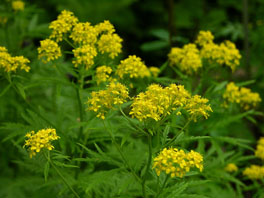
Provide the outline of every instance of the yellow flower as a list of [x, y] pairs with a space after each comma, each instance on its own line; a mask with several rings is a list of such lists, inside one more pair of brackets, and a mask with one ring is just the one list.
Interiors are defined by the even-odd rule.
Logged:
[[109, 110], [114, 108], [115, 105], [120, 105], [127, 101], [127, 98], [129, 98], [128, 91], [127, 87], [126, 87], [120, 83], [112, 82], [108, 85], [106, 90], [94, 91], [91, 93], [91, 97], [90, 98], [89, 97], [87, 102], [88, 106], [87, 110], [96, 112], [98, 117], [102, 119], [105, 119], [105, 115]]
[[74, 42], [82, 44], [92, 44], [96, 43], [98, 34], [95, 27], [91, 26], [89, 22], [85, 22], [87, 23], [77, 23], [74, 27], [70, 36]]
[[192, 150], [188, 153], [186, 153], [182, 150], [180, 150], [176, 148], [164, 148], [154, 160], [153, 168], [155, 168], [155, 170], [158, 176], [163, 172], [164, 172], [172, 177], [178, 177], [182, 178], [186, 173], [190, 171], [191, 168], [198, 168], [201, 172], [203, 169], [203, 156], [199, 153]]
[[109, 57], [113, 59], [115, 57], [121, 52], [122, 44], [121, 46], [122, 39], [116, 34], [102, 34], [100, 38], [97, 44], [98, 44], [98, 48], [99, 50], [102, 54], [107, 53], [109, 54]]
[[236, 172], [238, 170], [238, 166], [237, 168], [236, 164], [232, 163], [230, 163], [228, 164], [227, 165], [225, 168], [225, 171], [230, 172]]
[[13, 10], [18, 11], [23, 11], [24, 9], [25, 3], [23, 1], [17, 0], [16, 1], [12, 1], [12, 6]]
[[157, 67], [150, 67], [149, 70], [154, 77], [158, 77], [159, 73], [160, 73], [160, 69]]
[[263, 179], [264, 177], [264, 166], [252, 165], [251, 166], [246, 168], [243, 172], [243, 176], [244, 175], [253, 180], [256, 179]]
[[37, 155], [35, 154], [41, 151], [41, 149], [45, 148], [49, 150], [55, 149], [54, 148], [54, 147], [51, 143], [51, 142], [60, 138], [56, 133], [56, 130], [51, 128], [46, 128], [48, 129], [43, 129], [39, 130], [36, 134], [34, 131], [27, 133], [25, 137], [28, 139], [25, 141], [24, 147], [28, 147], [30, 158], [33, 158], [31, 157]]
[[253, 107], [256, 107], [261, 101], [261, 99], [258, 93], [253, 92], [252, 93], [250, 89], [243, 87], [240, 88], [237, 86], [232, 82], [231, 81], [228, 85], [227, 83], [226, 89], [223, 95], [223, 98], [225, 99], [225, 103], [226, 107], [228, 102], [240, 104], [240, 105], [243, 109], [247, 110]]
[[95, 47], [92, 45], [87, 44], [80, 47], [72, 50], [74, 54], [75, 59], [71, 62], [73, 63], [75, 67], [77, 67], [81, 65], [84, 65], [87, 70], [93, 66], [94, 64], [94, 57], [97, 56], [97, 52]]
[[111, 34], [115, 32], [115, 29], [113, 25], [107, 20], [105, 20], [105, 21], [96, 25], [95, 28], [98, 34], [104, 33], [109, 34]]
[[15, 72], [17, 69], [24, 70], [27, 72], [30, 70], [30, 67], [27, 65], [31, 62], [28, 59], [22, 56], [17, 56], [13, 57], [10, 55], [5, 47], [1, 47], [0, 45], [0, 68], [2, 68], [7, 72]]
[[58, 59], [62, 54], [61, 55], [61, 50], [57, 43], [54, 41], [49, 39], [45, 39], [45, 40], [40, 41], [40, 47], [38, 49], [38, 58], [41, 59], [42, 57], [42, 61], [45, 63], [46, 63], [53, 60]]
[[261, 137], [258, 141], [257, 147], [255, 152], [255, 156], [263, 160], [264, 160], [264, 137]]
[[203, 67], [202, 66], [202, 63], [200, 55], [198, 50], [195, 44], [188, 44], [181, 48], [172, 48], [171, 51], [168, 56], [170, 61], [171, 66], [177, 65], [176, 66], [182, 71], [187, 73], [188, 74], [192, 74], [197, 72], [199, 68]]
[[141, 58], [137, 57], [134, 55], [130, 55], [127, 59], [120, 61], [122, 62], [118, 65], [116, 73], [122, 80], [126, 74], [127, 75], [131, 78], [143, 78], [151, 75], [146, 65], [142, 62]]
[[213, 41], [214, 37], [210, 31], [200, 31], [197, 37], [197, 40], [194, 42], [201, 46], [203, 46], [209, 43], [213, 43]]
[[[168, 87], [164, 88], [159, 85], [155, 84], [153, 84], [148, 87], [146, 92], [142, 92], [135, 97], [131, 106], [131, 110], [129, 114], [133, 117], [135, 117], [141, 121], [145, 120], [149, 118], [153, 119], [156, 121], [161, 120], [162, 117], [168, 115], [173, 111], [177, 110], [177, 108], [182, 107], [186, 102], [188, 97], [190, 97], [189, 93], [185, 90], [183, 86], [179, 85], [172, 84]], [[181, 115], [179, 111], [177, 115]]]
[[184, 107], [191, 116], [190, 120], [194, 120], [194, 122], [196, 122], [198, 117], [202, 116], [206, 118], [207, 119], [209, 115], [208, 112], [212, 112], [210, 105], [205, 104], [208, 103], [208, 99], [204, 98], [200, 98], [202, 97], [198, 95], [195, 95], [190, 98], [186, 104], [186, 106]]
[[97, 67], [96, 70], [96, 78], [97, 84], [100, 84], [101, 82], [105, 82], [111, 77], [108, 75], [112, 73], [112, 71], [111, 67], [105, 66], [99, 66], [101, 67]]
[[0, 24], [4, 25], [5, 24], [7, 23], [8, 19], [7, 17], [1, 16], [0, 17]]
[[73, 13], [69, 11], [63, 10], [59, 16], [58, 15], [57, 20], [52, 21], [49, 27], [52, 31], [50, 38], [54, 38], [56, 41], [57, 42], [62, 41], [63, 37], [63, 35], [71, 31], [72, 27], [76, 24], [77, 24], [78, 20], [74, 15]]

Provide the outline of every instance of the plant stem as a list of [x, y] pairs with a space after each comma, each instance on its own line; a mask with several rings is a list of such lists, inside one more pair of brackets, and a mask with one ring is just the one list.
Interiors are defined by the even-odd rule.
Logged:
[[162, 192], [164, 188], [165, 187], [168, 180], [169, 179], [169, 175], [166, 175], [166, 178], [162, 186], [158, 192], [156, 196], [156, 198], [158, 198]]
[[[170, 141], [163, 146], [163, 148], [170, 146], [170, 144], [172, 144], [178, 136], [174, 136]], [[182, 128], [180, 132], [179, 133], [183, 132], [184, 130], [189, 124], [191, 120], [189, 119], [186, 123]]]
[[55, 165], [50, 158], [50, 157], [47, 156], [45, 152], [43, 152], [45, 157], [57, 173], [61, 178], [66, 186], [70, 189], [75, 196], [75, 197], [80, 198], [80, 197], [76, 192], [67, 181], [60, 171], [59, 171]]
[[115, 140], [114, 136], [113, 135], [110, 131], [106, 126], [104, 119], [103, 122], [104, 126], [110, 137], [115, 146], [119, 153], [124, 163], [127, 167], [128, 170], [130, 171], [137, 181], [141, 183], [142, 182], [141, 180], [130, 166], [125, 157], [120, 147]]
[[145, 173], [143, 177], [142, 185], [142, 189], [143, 197], [145, 198], [147, 197], [146, 192], [146, 181], [147, 175], [149, 171], [151, 163], [152, 157], [152, 139], [151, 135], [148, 135], [148, 147], [149, 145], [148, 160], [147, 165]]

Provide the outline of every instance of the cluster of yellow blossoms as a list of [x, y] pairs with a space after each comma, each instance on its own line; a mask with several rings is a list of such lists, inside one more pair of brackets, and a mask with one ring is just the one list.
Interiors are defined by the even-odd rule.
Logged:
[[[214, 37], [210, 31], [200, 31], [197, 38], [195, 42], [196, 44], [188, 44], [183, 46], [183, 48], [172, 48], [168, 56], [170, 61], [170, 65], [177, 65], [181, 71], [188, 73], [186, 74], [190, 74], [197, 73], [198, 69], [202, 67], [202, 59], [207, 59], [211, 63], [215, 62], [221, 65], [225, 65], [231, 68], [233, 72], [239, 64], [239, 60], [242, 58], [234, 43], [227, 41], [224, 42], [219, 45], [213, 42]], [[199, 45], [200, 51], [196, 45]]]
[[209, 116], [208, 111], [212, 111], [210, 105], [207, 105], [208, 100], [196, 95], [192, 97], [190, 95], [184, 88], [184, 86], [180, 85], [171, 84], [170, 86], [164, 88], [157, 84], [153, 84], [148, 87], [146, 92], [141, 92], [135, 97], [131, 106], [130, 116], [135, 117], [141, 121], [145, 120], [149, 118], [153, 119], [156, 121], [161, 120], [165, 116], [171, 114], [171, 112], [177, 110], [177, 115], [181, 115], [180, 109], [182, 108], [186, 109], [191, 115], [190, 119], [196, 121], [199, 116], [204, 116], [206, 119]]
[[31, 62], [28, 59], [22, 56], [16, 56], [12, 57], [8, 52], [8, 50], [4, 47], [0, 46], [0, 68], [2, 68], [7, 72], [14, 72], [18, 69], [23, 70], [25, 70], [27, 73], [30, 69], [31, 68], [27, 65]]
[[[115, 32], [114, 26], [108, 21], [105, 21], [94, 26], [93, 26], [88, 22], [79, 22], [78, 18], [74, 16], [73, 12], [63, 10], [56, 20], [52, 21], [49, 27], [52, 31], [52, 32], [49, 38], [41, 42], [38, 50], [39, 54], [39, 58], [42, 58], [45, 63], [49, 61], [54, 60], [61, 56], [61, 52], [58, 43], [64, 39], [74, 48], [72, 51], [74, 56], [73, 63], [75, 67], [84, 66], [87, 70], [91, 68], [94, 64], [94, 59], [98, 54], [99, 51], [102, 54], [106, 54], [112, 59], [116, 57], [121, 52], [122, 44], [121, 46], [122, 40]], [[74, 42], [69, 41], [69, 37]], [[50, 44], [50, 47], [47, 47], [47, 44]]]
[[225, 171], [230, 172], [236, 172], [238, 170], [238, 166], [237, 168], [236, 164], [232, 163], [230, 163], [228, 164], [227, 165], [225, 168]]
[[23, 11], [24, 9], [25, 3], [23, 1], [19, 0], [14, 0], [16, 1], [12, 1], [12, 9], [15, 11]]
[[160, 73], [160, 69], [157, 67], [151, 66], [153, 67], [149, 67], [149, 70], [152, 75], [152, 76], [157, 77], [158, 77], [159, 73]]
[[186, 173], [190, 171], [191, 168], [198, 168], [201, 172], [203, 169], [203, 156], [199, 153], [192, 150], [188, 153], [186, 153], [182, 150], [180, 150], [176, 148], [164, 148], [154, 160], [153, 168], [155, 168], [155, 170], [158, 176], [160, 175], [163, 170], [166, 174], [170, 174], [171, 177], [178, 177], [182, 178]]
[[87, 110], [93, 111], [97, 113], [97, 117], [102, 118], [100, 119], [105, 119], [105, 115], [109, 110], [114, 108], [114, 105], [120, 105], [127, 101], [128, 97], [129, 99], [128, 91], [127, 87], [126, 87], [120, 83], [112, 82], [107, 86], [107, 89], [98, 91], [93, 91], [91, 94], [91, 98], [89, 98], [87, 102], [88, 106]]
[[223, 95], [223, 98], [227, 101], [225, 101], [224, 105], [227, 106], [227, 102], [231, 103], [235, 103], [240, 104], [240, 105], [243, 109], [247, 110], [253, 107], [256, 107], [259, 102], [261, 102], [261, 99], [258, 93], [253, 92], [249, 89], [244, 87], [239, 87], [234, 84], [236, 83], [230, 82], [226, 87], [226, 89]]
[[142, 62], [141, 58], [135, 56], [135, 55], [131, 55], [126, 59], [121, 61], [117, 68], [116, 73], [122, 80], [126, 75], [131, 78], [142, 78], [148, 76], [150, 76], [150, 73], [146, 65]]
[[263, 160], [264, 160], [264, 137], [261, 137], [258, 141], [257, 147], [255, 152], [255, 156]]
[[105, 82], [109, 80], [110, 78], [111, 80], [110, 75], [112, 72], [112, 68], [108, 66], [99, 66], [101, 67], [97, 67], [96, 70], [96, 77], [95, 75], [97, 83], [98, 84], [102, 83], [100, 82]]
[[168, 56], [169, 56], [170, 62], [173, 65], [177, 65], [180, 69], [180, 70], [189, 74], [196, 73], [198, 69], [202, 67], [202, 61], [199, 54], [199, 51], [195, 44], [186, 44], [188, 45], [184, 45], [182, 49], [180, 48], [172, 48], [171, 51]]
[[49, 150], [55, 149], [54, 148], [54, 147], [51, 143], [51, 142], [60, 138], [56, 133], [56, 130], [51, 128], [46, 128], [48, 129], [43, 129], [39, 130], [36, 134], [34, 131], [27, 133], [25, 137], [28, 139], [25, 141], [24, 147], [28, 147], [30, 158], [33, 158], [31, 157], [37, 155], [35, 154], [41, 151], [41, 149], [45, 148]]
[[264, 166], [255, 165], [251, 165], [251, 166], [246, 168], [243, 172], [243, 176], [244, 175], [253, 180], [254, 179], [263, 179], [264, 177]]

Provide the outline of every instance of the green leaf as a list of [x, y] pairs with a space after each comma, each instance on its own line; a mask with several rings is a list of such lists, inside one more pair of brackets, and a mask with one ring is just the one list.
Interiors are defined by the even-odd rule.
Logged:
[[48, 178], [49, 171], [50, 165], [48, 161], [47, 161], [44, 168], [44, 174], [45, 182], [47, 182]]

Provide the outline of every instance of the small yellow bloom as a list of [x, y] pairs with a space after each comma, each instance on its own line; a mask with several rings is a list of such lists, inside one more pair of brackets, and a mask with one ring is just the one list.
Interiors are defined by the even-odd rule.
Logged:
[[230, 163], [228, 164], [227, 165], [225, 168], [225, 171], [230, 172], [236, 172], [238, 170], [238, 166], [237, 168], [236, 164], [232, 163]]
[[25, 3], [23, 1], [17, 0], [16, 1], [12, 1], [12, 6], [13, 10], [18, 11], [23, 11], [24, 9]]
[[257, 147], [255, 152], [255, 156], [263, 160], [264, 160], [264, 137], [261, 137], [258, 141]]
[[154, 77], [158, 77], [159, 73], [160, 73], [160, 69], [157, 67], [150, 67], [149, 70]]
[[49, 39], [45, 39], [45, 40], [40, 41], [40, 47], [38, 49], [38, 58], [41, 59], [42, 57], [42, 61], [45, 63], [46, 63], [59, 58], [62, 54], [61, 55], [61, 50], [57, 43], [54, 41]]
[[101, 67], [97, 67], [96, 70], [96, 78], [97, 84], [100, 84], [101, 82], [105, 82], [111, 77], [109, 76], [112, 72], [112, 71], [111, 67], [105, 66], [99, 66]]
[[164, 172], [172, 177], [178, 177], [182, 178], [186, 173], [190, 171], [191, 168], [196, 168], [200, 170], [200, 173], [203, 169], [203, 156], [199, 153], [192, 150], [188, 153], [186, 153], [182, 150], [180, 150], [176, 148], [164, 148], [154, 160], [153, 168], [155, 168], [155, 170], [158, 176], [159, 176], [161, 172]]
[[113, 25], [107, 20], [105, 20], [105, 21], [96, 25], [95, 28], [98, 34], [104, 33], [109, 34], [111, 34], [115, 32], [115, 29]]
[[207, 44], [213, 43], [214, 36], [213, 35], [210, 31], [200, 31], [197, 37], [197, 40], [194, 42], [201, 46], [203, 46]]
[[246, 168], [243, 172], [243, 176], [244, 175], [253, 180], [256, 179], [263, 179], [264, 177], [264, 166], [252, 165], [251, 166]]
[[49, 150], [53, 150], [54, 148], [54, 147], [51, 143], [51, 142], [60, 138], [56, 133], [56, 130], [51, 128], [46, 128], [48, 129], [43, 129], [39, 130], [36, 134], [33, 130], [25, 135], [26, 138], [24, 146], [28, 147], [30, 158], [31, 158], [36, 155], [36, 153], [40, 152], [41, 150], [41, 149], [45, 148]]

